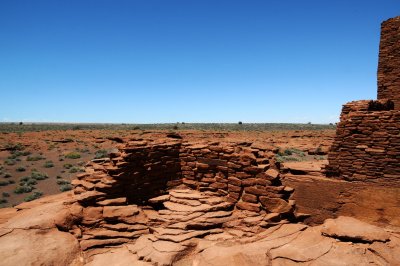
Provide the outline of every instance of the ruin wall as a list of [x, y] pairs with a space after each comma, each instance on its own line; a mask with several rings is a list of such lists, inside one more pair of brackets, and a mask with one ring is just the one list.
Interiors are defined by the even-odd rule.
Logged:
[[363, 181], [383, 183], [395, 183], [400, 184], [400, 111], [393, 110], [393, 102], [386, 100], [369, 101], [357, 101], [348, 103], [343, 106], [340, 122], [337, 126], [337, 130], [335, 140], [328, 155], [329, 164], [326, 168], [326, 172], [327, 176], [338, 178], [351, 181]]
[[[128, 204], [146, 204], [148, 199], [164, 194], [168, 189], [182, 184], [196, 190], [214, 192], [221, 196], [226, 197], [227, 201], [234, 202], [238, 208], [254, 211], [264, 210], [283, 213], [291, 211], [293, 203], [289, 203], [290, 190], [282, 185], [279, 178], [279, 172], [275, 167], [273, 160], [274, 153], [266, 147], [251, 147], [251, 143], [224, 145], [217, 143], [182, 143], [178, 141], [165, 143], [151, 143], [140, 141], [133, 141], [121, 147], [119, 152], [109, 154], [112, 157], [101, 162], [94, 160], [86, 167], [87, 172], [77, 176], [77, 179], [73, 181], [75, 194], [82, 195], [81, 202], [85, 205], [97, 206], [97, 202], [125, 196]], [[87, 192], [99, 195], [95, 197], [86, 197]]]
[[394, 102], [396, 110], [400, 110], [400, 17], [395, 17], [383, 22], [381, 26], [381, 35], [379, 55], [378, 74], [378, 99], [389, 99]]
[[[279, 172], [275, 167], [274, 154], [268, 147], [257, 147], [249, 143], [219, 143], [215, 142], [203, 143], [192, 143], [179, 140], [163, 141], [162, 139], [151, 141], [136, 140], [120, 146], [118, 151], [111, 153], [109, 158], [93, 160], [86, 165], [85, 173], [78, 174], [76, 179], [71, 182], [74, 186], [75, 198], [83, 208], [84, 218], [80, 223], [79, 235], [80, 245], [84, 250], [97, 246], [125, 243], [144, 234], [148, 234], [154, 224], [161, 221], [151, 213], [157, 210], [161, 212], [170, 213], [164, 204], [165, 197], [170, 198], [169, 190], [173, 188], [184, 189], [188, 188], [217, 197], [222, 200], [210, 202], [207, 208], [214, 209], [235, 210], [263, 214], [275, 224], [281, 221], [295, 221], [295, 201], [290, 199], [293, 189], [289, 187], [282, 185]], [[223, 226], [222, 221], [218, 226]], [[267, 227], [269, 222], [264, 222]]]

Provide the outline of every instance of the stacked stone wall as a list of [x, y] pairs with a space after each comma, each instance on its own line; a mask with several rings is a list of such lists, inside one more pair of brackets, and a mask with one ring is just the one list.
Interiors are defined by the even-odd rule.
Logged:
[[394, 102], [396, 110], [400, 110], [400, 17], [395, 17], [383, 22], [381, 26], [381, 35], [378, 70], [378, 99], [390, 99]]
[[[153, 212], [169, 214], [175, 207], [177, 212], [184, 206], [184, 210], [229, 210], [228, 213], [234, 210], [256, 212], [262, 215], [258, 222], [265, 216], [269, 222], [265, 222], [266, 227], [271, 222], [295, 220], [295, 202], [289, 199], [294, 189], [282, 185], [279, 173], [273, 160], [275, 148], [263, 147], [249, 143], [193, 143], [176, 140], [171, 141], [166, 138], [158, 140], [136, 140], [120, 146], [118, 151], [111, 153], [110, 157], [91, 161], [85, 168], [86, 172], [78, 175], [73, 181], [75, 198], [83, 206], [84, 218], [81, 222], [79, 237], [81, 246], [84, 250], [97, 246], [112, 245], [125, 243], [144, 234], [148, 234], [152, 227], [163, 220]], [[197, 191], [210, 199], [203, 206], [192, 207], [165, 201], [171, 197], [171, 188], [184, 190]], [[192, 200], [174, 199], [185, 204], [194, 204]], [[223, 222], [211, 226], [223, 226]]]
[[[90, 162], [87, 167], [87, 173], [81, 174], [72, 182], [75, 186], [75, 194], [80, 195], [82, 203], [86, 205], [96, 205], [98, 201], [124, 197], [128, 204], [146, 204], [148, 199], [164, 194], [170, 188], [182, 184], [196, 190], [214, 192], [230, 201], [235, 203], [238, 208], [254, 211], [266, 210], [269, 212], [292, 213], [294, 203], [289, 200], [291, 189], [282, 185], [273, 159], [275, 154], [270, 147], [262, 147], [248, 143], [232, 143], [228, 144], [212, 143], [183, 143], [179, 141], [163, 143], [134, 141], [120, 147], [120, 151], [110, 154], [110, 158]], [[90, 196], [94, 193], [98, 196]]]
[[332, 176], [351, 181], [366, 181], [384, 183], [395, 183], [400, 184], [400, 111], [393, 110], [393, 102], [384, 100], [376, 101], [361, 101], [351, 102], [343, 106], [341, 120], [337, 127], [337, 131], [335, 140], [328, 155], [329, 164], [326, 169], [327, 176]]

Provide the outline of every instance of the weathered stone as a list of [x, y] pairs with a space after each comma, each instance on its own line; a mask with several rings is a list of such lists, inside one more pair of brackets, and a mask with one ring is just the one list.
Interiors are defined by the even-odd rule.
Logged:
[[292, 207], [289, 204], [289, 203], [282, 199], [278, 198], [271, 198], [263, 196], [260, 196], [259, 198], [262, 205], [267, 211], [274, 213], [287, 213], [292, 211]]
[[354, 218], [341, 216], [336, 219], [330, 219], [326, 220], [321, 229], [322, 234], [336, 238], [349, 240], [356, 241], [371, 242], [378, 241], [384, 242], [389, 240], [390, 235], [382, 229], [380, 228], [358, 220]]

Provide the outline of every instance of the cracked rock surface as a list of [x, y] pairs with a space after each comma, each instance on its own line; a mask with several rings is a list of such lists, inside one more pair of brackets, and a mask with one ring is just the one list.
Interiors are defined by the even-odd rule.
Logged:
[[[400, 265], [400, 230], [393, 227], [384, 229], [349, 217], [340, 217], [326, 220], [324, 224], [312, 227], [300, 223], [274, 222], [272, 214], [250, 212], [233, 208], [232, 204], [213, 194], [183, 188], [171, 190], [168, 194], [151, 200], [158, 208], [142, 207], [131, 205], [119, 205], [120, 201], [113, 202], [119, 208], [108, 205], [107, 211], [94, 209], [86, 213], [74, 201], [71, 194], [66, 193], [19, 205], [12, 209], [0, 209], [0, 255], [2, 259], [0, 265], [85, 265], [90, 266], [129, 265], [194, 265], [198, 266], [221, 265]], [[86, 234], [76, 224], [77, 219], [93, 225]], [[109, 223], [96, 224], [99, 214], [107, 216]]]

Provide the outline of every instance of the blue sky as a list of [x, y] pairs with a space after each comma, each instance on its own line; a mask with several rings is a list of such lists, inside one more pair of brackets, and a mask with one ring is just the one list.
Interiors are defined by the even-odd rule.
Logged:
[[199, 0], [107, 0], [22, 1], [0, 0], [0, 121], [145, 123], [188, 122], [260, 122], [328, 123], [337, 121], [343, 103], [354, 100], [376, 98], [376, 79], [380, 26], [382, 21], [400, 14], [400, 2], [396, 0], [342, 0], [332, 1], [310, 0], [273, 1]]

